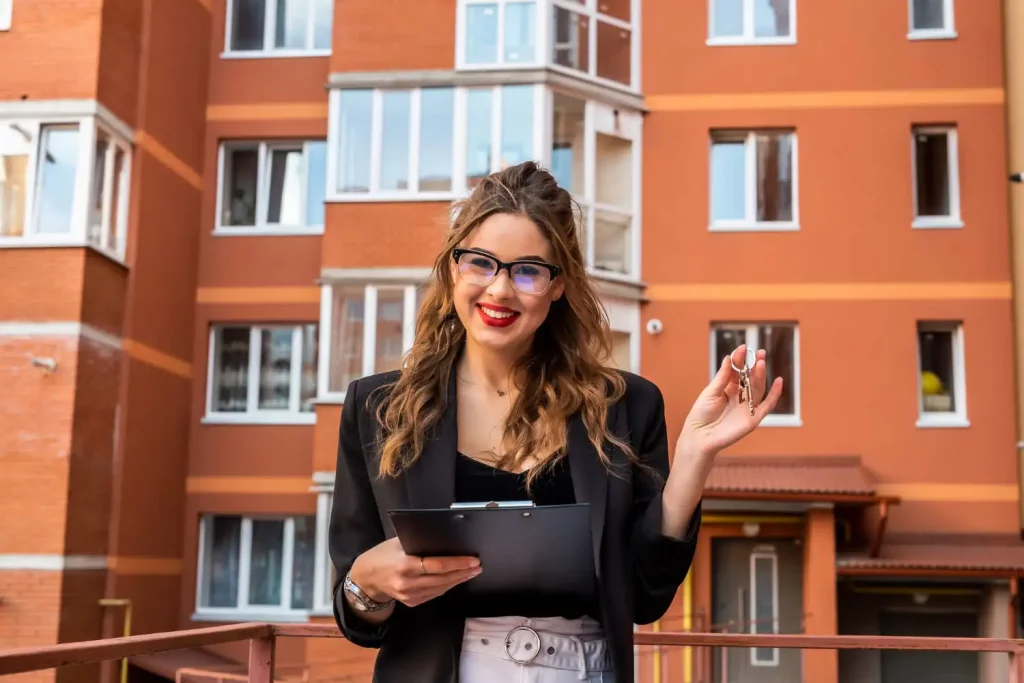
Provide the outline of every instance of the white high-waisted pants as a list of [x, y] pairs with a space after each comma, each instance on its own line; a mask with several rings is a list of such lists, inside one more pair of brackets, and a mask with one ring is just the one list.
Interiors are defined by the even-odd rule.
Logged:
[[460, 660], [460, 683], [613, 683], [611, 655], [603, 630], [598, 622], [588, 617], [579, 619], [498, 617], [467, 619]]

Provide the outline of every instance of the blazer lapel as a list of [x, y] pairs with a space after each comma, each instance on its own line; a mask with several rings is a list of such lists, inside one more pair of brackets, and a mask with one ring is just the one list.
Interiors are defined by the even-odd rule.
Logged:
[[568, 455], [575, 496], [577, 503], [588, 503], [595, 565], [595, 569], [599, 578], [601, 573], [601, 549], [605, 519], [608, 480], [606, 469], [589, 439], [586, 429], [581, 417], [578, 413], [570, 419], [568, 430]]
[[457, 430], [457, 405], [455, 391], [455, 374], [454, 367], [449, 378], [447, 394], [447, 406], [441, 419], [424, 443], [423, 451], [417, 460], [405, 473], [405, 478], [410, 507], [414, 509], [437, 508], [447, 508], [454, 502], [455, 472], [458, 439]]

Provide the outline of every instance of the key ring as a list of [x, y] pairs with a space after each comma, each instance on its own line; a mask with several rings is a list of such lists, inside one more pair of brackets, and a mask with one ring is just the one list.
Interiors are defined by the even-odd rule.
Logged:
[[737, 367], [734, 362], [732, 353], [730, 353], [729, 358], [730, 364], [733, 370], [738, 373], [744, 373], [745, 371], [749, 371], [746, 361], [746, 355], [744, 361], [744, 366], [741, 368]]

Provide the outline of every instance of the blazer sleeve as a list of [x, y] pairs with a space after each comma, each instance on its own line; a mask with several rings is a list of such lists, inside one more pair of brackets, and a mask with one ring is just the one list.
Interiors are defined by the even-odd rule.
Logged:
[[681, 540], [662, 534], [662, 505], [664, 484], [669, 472], [668, 445], [664, 400], [661, 392], [654, 384], [649, 384], [652, 400], [642, 402], [632, 424], [643, 423], [638, 440], [633, 441], [641, 462], [660, 476], [655, 476], [643, 467], [634, 467], [634, 495], [631, 537], [631, 547], [634, 560], [634, 622], [640, 624], [652, 623], [663, 616], [670, 606], [692, 563], [701, 522], [701, 502], [695, 509], [687, 530]]
[[345, 637], [354, 644], [375, 649], [382, 645], [387, 635], [390, 619], [377, 626], [361, 620], [345, 599], [342, 587], [345, 578], [356, 558], [365, 551], [386, 539], [381, 525], [367, 467], [359, 425], [359, 413], [367, 408], [360, 404], [358, 380], [354, 380], [348, 387], [341, 417], [333, 502], [329, 530], [329, 549], [331, 560], [336, 570], [333, 588], [333, 607], [335, 619]]

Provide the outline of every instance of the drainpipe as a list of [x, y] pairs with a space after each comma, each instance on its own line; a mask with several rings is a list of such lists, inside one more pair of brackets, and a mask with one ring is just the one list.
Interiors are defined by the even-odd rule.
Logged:
[[1024, 0], [1003, 0], [1003, 25], [1004, 77], [1009, 188], [1008, 196], [1009, 208], [1012, 276], [1014, 336], [1016, 415], [1016, 445], [1018, 477], [1019, 530], [1024, 540]]

